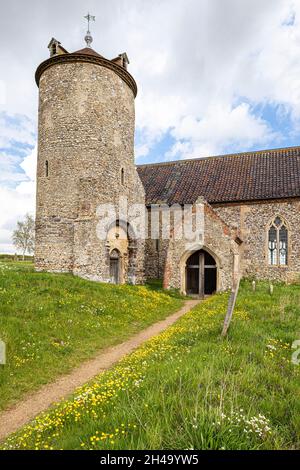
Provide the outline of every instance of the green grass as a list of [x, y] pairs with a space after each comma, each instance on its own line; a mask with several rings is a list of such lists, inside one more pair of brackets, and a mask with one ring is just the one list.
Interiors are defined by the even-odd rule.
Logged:
[[[23, 256], [21, 255], [2, 254], [0, 254], [0, 255], [0, 262], [7, 261], [18, 261], [23, 259]], [[27, 255], [24, 256], [24, 261], [29, 261], [33, 262], [33, 256]]]
[[172, 313], [181, 306], [182, 301], [176, 293], [163, 293], [157, 286], [155, 290], [147, 286], [116, 286], [90, 282], [68, 275], [59, 275], [34, 272], [32, 264], [28, 262], [0, 262], [0, 339], [7, 344], [7, 365], [0, 365], [0, 408], [3, 408], [21, 398], [26, 393], [52, 380], [61, 374], [66, 373], [103, 348], [121, 342], [138, 331]]
[[268, 284], [258, 283], [257, 291], [253, 294], [250, 282], [243, 282], [241, 288], [228, 337], [222, 340], [220, 334], [228, 300], [228, 294], [220, 294], [206, 300], [167, 330], [124, 359], [113, 369], [104, 373], [93, 382], [78, 390], [73, 398], [60, 404], [48, 412], [39, 416], [35, 421], [7, 440], [2, 448], [65, 449], [299, 449], [300, 408], [299, 399], [299, 367], [291, 362], [292, 343], [300, 337], [300, 286], [275, 285], [273, 297], [268, 294]]

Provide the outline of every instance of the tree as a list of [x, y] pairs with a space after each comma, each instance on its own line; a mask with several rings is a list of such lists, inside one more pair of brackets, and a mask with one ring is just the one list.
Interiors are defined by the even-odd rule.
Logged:
[[28, 214], [26, 214], [24, 221], [17, 221], [17, 228], [14, 230], [12, 239], [15, 247], [22, 252], [23, 260], [24, 262], [26, 251], [29, 255], [34, 252], [35, 236], [35, 222], [32, 216]]

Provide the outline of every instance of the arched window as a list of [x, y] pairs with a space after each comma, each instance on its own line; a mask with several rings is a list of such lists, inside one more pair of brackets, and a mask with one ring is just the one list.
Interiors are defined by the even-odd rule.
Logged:
[[49, 175], [49, 164], [48, 160], [46, 160], [45, 165], [45, 176], [48, 177]]
[[268, 234], [268, 255], [269, 265], [275, 266], [277, 265], [284, 266], [288, 264], [288, 230], [284, 221], [280, 217], [276, 217], [272, 222], [269, 227]]
[[121, 184], [124, 185], [125, 181], [124, 167], [123, 169], [122, 167], [121, 172]]

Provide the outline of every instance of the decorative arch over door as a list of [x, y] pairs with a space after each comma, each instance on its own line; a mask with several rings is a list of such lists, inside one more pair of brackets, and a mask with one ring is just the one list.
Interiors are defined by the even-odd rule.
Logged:
[[187, 259], [186, 266], [186, 291], [187, 295], [196, 295], [202, 297], [213, 294], [217, 289], [217, 265], [213, 256], [203, 249], [195, 252]]
[[[137, 266], [138, 259], [136, 255], [137, 251], [137, 239], [134, 230], [128, 222], [118, 219], [111, 223], [108, 229], [106, 242], [107, 252], [107, 256], [109, 257], [110, 273], [110, 282], [121, 284], [125, 283], [136, 284]], [[116, 252], [119, 254], [118, 273], [117, 278], [118, 282], [115, 281], [116, 275], [113, 275], [112, 270], [117, 270], [117, 262], [110, 258], [117, 259]]]

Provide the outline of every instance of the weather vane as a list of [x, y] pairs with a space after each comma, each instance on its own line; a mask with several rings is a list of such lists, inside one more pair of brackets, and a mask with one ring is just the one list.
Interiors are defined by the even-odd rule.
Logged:
[[93, 39], [90, 32], [90, 23], [91, 21], [95, 21], [95, 16], [93, 16], [88, 13], [84, 18], [88, 21], [88, 28], [87, 33], [85, 37], [85, 42], [86, 40], [87, 47], [91, 47], [91, 42], [92, 44]]

